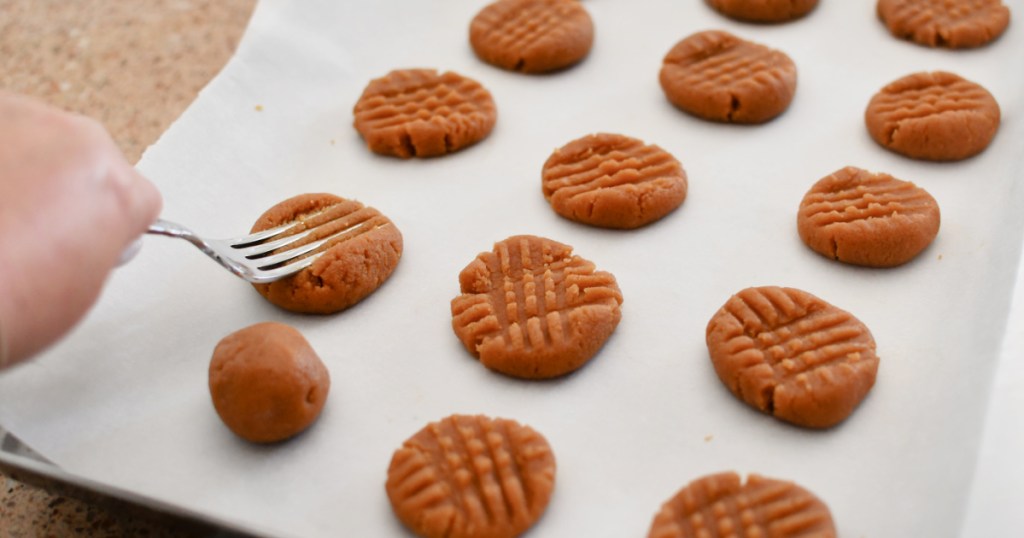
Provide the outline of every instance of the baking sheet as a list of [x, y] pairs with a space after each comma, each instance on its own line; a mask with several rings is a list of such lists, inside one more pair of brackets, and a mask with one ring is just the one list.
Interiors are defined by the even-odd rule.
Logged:
[[[344, 313], [328, 317], [297, 316], [279, 310], [183, 242], [149, 237], [139, 257], [115, 274], [99, 304], [74, 333], [35, 362], [0, 375], [0, 423], [57, 464], [81, 476], [282, 536], [403, 536], [405, 532], [391, 513], [382, 484], [392, 451], [425, 423], [458, 412], [510, 417], [531, 425], [548, 437], [558, 457], [557, 491], [532, 537], [644, 535], [659, 505], [687, 482], [705, 473], [731, 469], [796, 480], [828, 502], [842, 536], [956, 536], [965, 520], [1020, 253], [1024, 216], [1022, 118], [1024, 33], [1014, 25], [996, 44], [976, 51], [932, 50], [894, 40], [875, 18], [873, 3], [826, 1], [805, 20], [780, 26], [750, 26], [723, 19], [697, 0], [586, 1], [596, 27], [595, 49], [581, 66], [547, 77], [503, 72], [477, 61], [467, 43], [467, 24], [485, 1], [262, 1], [235, 58], [139, 163], [165, 194], [165, 216], [215, 238], [239, 235], [269, 206], [296, 193], [325, 191], [360, 200], [391, 216], [405, 236], [405, 254], [394, 276], [376, 294]], [[625, 298], [622, 323], [600, 354], [581, 371], [562, 379], [540, 383], [512, 380], [487, 371], [467, 354], [450, 329], [449, 300], [458, 293], [457, 272], [493, 242], [518, 233], [538, 234], [567, 243], [617, 277]], [[854, 313], [873, 330], [882, 360], [876, 386], [854, 415], [838, 428], [822, 432], [797, 429], [752, 411], [732, 397], [716, 378], [702, 342], [706, 321], [731, 294], [746, 286], [771, 284], [800, 287]], [[332, 371], [332, 392], [318, 424], [299, 438], [276, 446], [252, 446], [233, 437], [219, 422], [209, 402], [205, 373], [214, 344], [232, 330], [267, 319], [293, 324], [305, 334]], [[940, 237], [916, 261], [897, 269], [872, 270], [835, 264], [807, 250], [795, 232], [795, 209], [812, 182], [847, 164], [894, 174], [927, 188], [942, 206]], [[690, 177], [690, 195], [679, 212], [632, 233], [593, 229], [557, 218], [540, 195], [540, 166], [555, 147], [594, 131], [619, 132], [661, 145], [681, 160]], [[371, 155], [351, 127], [351, 109], [368, 80], [403, 67], [437, 67], [476, 78], [492, 91], [499, 109], [498, 125], [490, 137], [475, 147], [442, 159], [403, 161]], [[765, 126], [711, 125], [679, 112], [664, 99], [656, 79], [661, 59], [673, 44], [694, 31], [718, 27], [786, 51], [799, 66], [799, 88], [790, 111]], [[862, 110], [878, 88], [911, 71], [947, 69], [987, 86], [1001, 104], [1004, 124], [987, 152], [963, 163], [931, 164], [907, 160], [876, 147], [863, 129]], [[1024, 14], [1024, 0], [1008, 0], [1015, 14]], [[990, 432], [1017, 424], [988, 424]]]

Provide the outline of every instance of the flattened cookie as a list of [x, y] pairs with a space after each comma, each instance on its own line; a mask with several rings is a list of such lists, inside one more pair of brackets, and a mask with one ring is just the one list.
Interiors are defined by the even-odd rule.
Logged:
[[792, 538], [833, 538], [837, 535], [829, 509], [818, 497], [795, 483], [750, 474], [745, 484], [735, 471], [704, 476], [691, 482], [664, 504], [653, 520], [648, 538], [696, 538], [718, 536]]
[[312, 253], [322, 253], [313, 264], [294, 275], [266, 284], [254, 284], [255, 289], [271, 303], [292, 312], [324, 314], [335, 313], [355, 304], [377, 289], [392, 273], [399, 261], [403, 246], [402, 235], [394, 224], [377, 210], [354, 201], [323, 193], [300, 195], [284, 201], [267, 210], [252, 227], [253, 233], [293, 222], [301, 222], [299, 226], [289, 231], [287, 235], [297, 234], [325, 223], [331, 223], [318, 229], [316, 233], [283, 248], [292, 248], [326, 238], [330, 239]]
[[806, 292], [792, 288], [760, 287], [744, 289], [732, 297], [712, 318], [707, 326], [706, 339], [711, 359], [718, 376], [735, 396], [755, 408], [797, 425], [814, 428], [825, 428], [837, 424], [849, 416], [873, 386], [879, 362], [873, 338], [868, 329], [852, 315]]
[[952, 161], [964, 159], [982, 152], [995, 136], [1000, 124], [1000, 107], [991, 94], [981, 86], [949, 72], [922, 72], [903, 77], [882, 88], [871, 100], [865, 112], [865, 120], [868, 131], [874, 140], [887, 149], [914, 159], [938, 161]]
[[499, 0], [481, 9], [470, 25], [470, 42], [477, 56], [484, 61], [503, 69], [528, 73], [539, 73], [557, 70], [576, 64], [588, 54], [592, 46], [594, 35], [594, 28], [591, 18], [580, 2], [573, 0]]
[[816, 7], [818, 0], [706, 0], [708, 4], [722, 14], [734, 19], [750, 22], [771, 23], [785, 22], [797, 19], [804, 16]]
[[330, 386], [330, 377], [327, 369], [306, 339], [294, 328], [280, 323], [266, 322], [250, 326], [225, 336], [216, 346], [209, 367], [209, 387], [214, 408], [224, 423], [237, 435], [252, 442], [263, 443], [278, 442], [298, 434], [310, 426], [318, 417], [326, 401]]
[[476, 81], [452, 72], [439, 73], [428, 69], [394, 70], [384, 77], [371, 81], [354, 107], [354, 125], [373, 152], [402, 158], [439, 156], [454, 152], [480, 141], [492, 131], [497, 119], [496, 107], [490, 93]]
[[424, 538], [512, 538], [524, 532], [536, 522], [545, 511], [554, 487], [556, 466], [550, 446], [541, 434], [512, 420], [473, 416], [454, 415], [429, 424], [406, 441], [394, 454], [389, 467], [386, 490], [395, 514], [411, 531]]
[[968, 48], [983, 46], [999, 37], [1009, 24], [1010, 10], [999, 0], [878, 0], [876, 12], [894, 36], [931, 47]]
[[593, 263], [573, 254], [572, 247], [548, 239], [528, 235], [511, 237], [495, 244], [492, 252], [482, 253], [460, 273], [461, 295], [451, 301], [454, 331], [466, 348], [488, 368], [518, 378], [541, 379], [564, 375], [579, 368], [595, 355], [614, 330], [620, 320], [622, 297], [613, 274], [596, 270]]
[[680, 163], [669, 153], [657, 146], [645, 145], [642, 141], [621, 135], [600, 133], [586, 136], [576, 140], [555, 151], [543, 166], [542, 185], [544, 195], [556, 213], [568, 219], [600, 227], [629, 229], [639, 227], [662, 218], [682, 204], [687, 194], [687, 177]]
[[892, 267], [908, 262], [927, 247], [937, 235], [940, 224], [940, 212], [937, 202], [928, 192], [912, 183], [897, 179], [887, 174], [876, 174], [854, 167], [846, 167], [820, 180], [810, 189], [801, 202], [797, 220], [799, 236], [810, 248], [826, 257], [851, 264], [875, 267]]
[[703, 31], [690, 36], [676, 44], [665, 57], [660, 74], [660, 83], [668, 99], [677, 107], [693, 115], [712, 121], [750, 124], [767, 122], [787, 110], [795, 93], [797, 80], [796, 66], [786, 54], [752, 42], [746, 41], [724, 31]]

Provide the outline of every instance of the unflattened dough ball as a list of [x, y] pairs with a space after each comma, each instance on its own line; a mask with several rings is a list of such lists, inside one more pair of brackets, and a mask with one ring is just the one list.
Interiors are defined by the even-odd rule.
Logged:
[[482, 416], [453, 415], [427, 425], [407, 440], [394, 454], [388, 470], [386, 490], [395, 515], [415, 534], [424, 538], [513, 538], [527, 531], [546, 511], [555, 483], [556, 463], [551, 447], [541, 434], [529, 427], [512, 420]]
[[594, 37], [593, 23], [585, 8], [576, 0], [498, 0], [482, 9], [470, 23], [470, 43], [478, 57], [484, 61], [503, 69], [528, 73], [542, 73], [564, 68], [580, 62], [591, 50]]
[[894, 81], [883, 88], [871, 99], [865, 113], [865, 120], [868, 132], [877, 143], [890, 150], [914, 159], [937, 161], [954, 161], [969, 158], [986, 149], [998, 131], [1001, 114], [999, 105], [994, 98], [984, 87], [952, 73], [939, 71], [915, 73]]
[[665, 56], [660, 74], [660, 82], [666, 96], [676, 107], [700, 118], [720, 122], [748, 124], [762, 123], [771, 120], [786, 110], [793, 99], [797, 82], [796, 66], [786, 53], [744, 40], [724, 31], [711, 30], [696, 33], [677, 43]]
[[491, 93], [475, 80], [452, 72], [439, 73], [431, 69], [405, 69], [392, 71], [385, 76], [371, 81], [354, 107], [354, 126], [374, 153], [404, 158], [440, 156], [458, 151], [488, 137], [496, 122], [497, 112]]
[[957, 49], [983, 46], [998, 38], [1006, 29], [1010, 20], [1010, 11], [1001, 0], [878, 0], [877, 13], [894, 37], [911, 40], [925, 46]]
[[754, 408], [796, 425], [813, 428], [826, 428], [841, 422], [853, 412], [874, 384], [879, 363], [874, 340], [868, 328], [852, 315], [802, 290], [767, 286], [745, 289], [732, 296], [711, 319], [706, 329], [706, 341], [712, 363], [719, 378], [735, 396]]
[[571, 220], [604, 228], [633, 229], [660, 219], [673, 211], [683, 203], [687, 192], [687, 177], [680, 163], [668, 152], [655, 145], [648, 145], [637, 139], [617, 134], [598, 133], [580, 138], [555, 151], [544, 164], [542, 175], [542, 186], [544, 195], [556, 213]]
[[655, 517], [647, 538], [702, 538], [714, 536], [777, 538], [833, 538], [837, 535], [830, 510], [817, 496], [795, 483], [751, 474], [745, 483], [735, 471], [704, 476], [691, 482], [665, 503]]
[[400, 260], [403, 247], [402, 235], [394, 224], [377, 210], [352, 200], [347, 200], [331, 194], [320, 193], [299, 195], [284, 201], [267, 210], [252, 227], [253, 233], [293, 222], [301, 224], [288, 231], [288, 235], [298, 234], [326, 223], [313, 234], [298, 242], [282, 248], [288, 249], [325, 238], [331, 239], [315, 251], [322, 253], [311, 266], [291, 276], [266, 284], [253, 284], [254, 288], [270, 302], [289, 311], [301, 313], [330, 314], [343, 310], [355, 304], [373, 292], [389, 278]]
[[488, 368], [517, 378], [536, 379], [551, 378], [567, 374], [581, 367], [597, 353], [611, 335], [620, 320], [622, 295], [612, 274], [597, 270], [593, 263], [573, 254], [572, 247], [544, 238], [525, 235], [511, 237], [495, 244], [492, 251], [479, 254], [459, 275], [461, 294], [451, 301], [453, 329], [466, 348]]
[[250, 326], [225, 336], [215, 348], [209, 368], [209, 387], [214, 407], [224, 424], [236, 434], [246, 440], [259, 443], [270, 443], [285, 440], [303, 431], [317, 419], [327, 398], [330, 386], [329, 373], [314, 350], [298, 330], [287, 325], [266, 321]]
[[708, 4], [724, 15], [737, 20], [762, 23], [775, 23], [791, 21], [802, 17], [814, 9], [818, 5], [818, 0], [706, 0]]
[[797, 220], [799, 236], [810, 248], [826, 257], [851, 264], [874, 267], [893, 267], [910, 261], [928, 246], [937, 235], [940, 224], [940, 212], [937, 202], [928, 192], [912, 183], [897, 179], [887, 174], [876, 174], [854, 167], [846, 167], [818, 181], [809, 191], [801, 202]]

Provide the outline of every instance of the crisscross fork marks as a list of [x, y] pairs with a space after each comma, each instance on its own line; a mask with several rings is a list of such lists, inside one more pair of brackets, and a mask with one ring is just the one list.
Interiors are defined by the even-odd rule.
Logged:
[[595, 273], [593, 264], [571, 254], [571, 249], [549, 240], [520, 236], [496, 244], [493, 252], [481, 255], [490, 281], [490, 289], [485, 293], [462, 296], [453, 301], [454, 326], [468, 330], [477, 345], [488, 338], [501, 338], [507, 347], [528, 351], [536, 347], [564, 344], [571, 333], [567, 312], [585, 305], [611, 302], [616, 305], [622, 300], [612, 277], [606, 273]]
[[[745, 289], [731, 299], [724, 308], [726, 313], [733, 318], [731, 322], [746, 330], [731, 337], [748, 339], [762, 357], [762, 362], [773, 367], [777, 385], [813, 369], [829, 367], [844, 360], [853, 360], [848, 355], [869, 353], [872, 343], [866, 336], [866, 329], [847, 312], [834, 308], [827, 308], [822, 304], [808, 303], [805, 298], [784, 288], [766, 287]], [[720, 323], [731, 323], [727, 318]]]
[[564, 32], [563, 20], [571, 12], [562, 4], [539, 0], [528, 3], [525, 7], [513, 12], [512, 16], [500, 17], [495, 13], [489, 17], [488, 22], [494, 25], [488, 33], [488, 39], [493, 39], [497, 42], [498, 46], [515, 50], [525, 50], [535, 42], [547, 36], [551, 36], [558, 32]]
[[903, 123], [923, 120], [931, 117], [946, 115], [951, 117], [965, 113], [982, 114], [989, 105], [990, 95], [977, 85], [963, 79], [955, 80], [944, 78], [934, 78], [934, 84], [905, 88], [895, 88], [883, 90], [871, 104], [871, 112], [878, 115], [887, 138], [887, 142], [891, 143], [895, 133]]
[[680, 79], [677, 83], [683, 86], [702, 86], [705, 90], [721, 87], [734, 87], [747, 83], [763, 84], [771, 82], [761, 77], [766, 75], [775, 80], [781, 80], [783, 70], [788, 70], [788, 65], [780, 60], [777, 52], [765, 46], [739, 39], [725, 32], [704, 32], [693, 37], [686, 45], [673, 50], [666, 59], [664, 63], [674, 65], [678, 70], [674, 75]]
[[809, 538], [834, 538], [836, 534], [830, 513], [826, 505], [812, 494], [796, 484], [752, 475], [744, 485], [737, 474], [732, 472], [706, 476], [690, 483], [664, 504], [655, 517], [648, 538], [721, 538], [741, 536], [779, 536]]
[[392, 127], [419, 120], [428, 120], [434, 117], [450, 119], [461, 115], [470, 116], [494, 109], [490, 95], [479, 83], [451, 73], [438, 74], [429, 70], [409, 70], [398, 73], [392, 83], [373, 88], [369, 96], [359, 102], [356, 108], [357, 122], [364, 122], [368, 128], [381, 129]]
[[455, 415], [428, 425], [410, 439], [395, 453], [388, 473], [387, 490], [395, 511], [404, 522], [423, 536], [470, 537], [486, 531], [488, 536], [516, 536], [534, 523], [546, 507], [554, 484], [555, 462], [546, 440], [532, 429], [504, 419]]
[[879, 2], [878, 9], [880, 15], [894, 35], [916, 41], [928, 46], [973, 47], [983, 45], [999, 36], [1009, 24], [1009, 9], [999, 0], [884, 0]]
[[908, 217], [929, 215], [934, 209], [934, 199], [924, 191], [911, 183], [898, 180], [889, 176], [876, 176], [876, 180], [869, 180], [863, 184], [834, 191], [811, 191], [805, 199], [801, 209], [802, 217], [810, 220], [816, 226], [826, 226], [839, 223], [847, 224], [860, 220], [888, 218], [898, 214]]
[[588, 53], [593, 40], [593, 24], [585, 9], [575, 0], [500, 0], [483, 8], [473, 20], [470, 26], [470, 41], [474, 49], [482, 59], [505, 69], [527, 72], [544, 72], [565, 67], [577, 62]]
[[582, 266], [582, 260], [577, 257], [554, 257], [552, 244], [548, 242], [533, 242], [523, 237], [516, 241], [499, 243], [496, 247], [496, 256], [490, 257], [489, 264], [492, 281], [491, 301], [494, 305], [505, 305], [505, 318], [504, 339], [510, 347], [528, 349], [556, 342], [560, 343], [568, 331], [564, 310], [581, 304], [579, 294], [567, 293], [567, 269]]
[[681, 165], [671, 155], [656, 146], [645, 145], [638, 140], [621, 137], [628, 142], [620, 147], [599, 147], [580, 155], [567, 155], [563, 158], [553, 157], [543, 174], [543, 187], [545, 196], [575, 196], [603, 188], [611, 188], [628, 184], [640, 186], [667, 177], [675, 178], [682, 175]]
[[742, 290], [728, 300], [709, 322], [707, 330], [707, 344], [716, 373], [733, 394], [753, 407], [787, 421], [810, 427], [828, 427], [846, 418], [873, 386], [878, 364], [874, 340], [866, 327], [850, 314], [800, 290], [768, 286]]

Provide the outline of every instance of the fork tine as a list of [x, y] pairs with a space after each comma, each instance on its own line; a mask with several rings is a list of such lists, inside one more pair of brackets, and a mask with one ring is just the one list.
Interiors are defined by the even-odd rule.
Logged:
[[279, 226], [258, 232], [249, 235], [222, 241], [236, 248], [242, 248], [258, 242], [263, 241], [287, 231], [298, 225], [299, 221], [294, 221]]
[[294, 243], [308, 236], [313, 232], [314, 228], [292, 235], [275, 240], [261, 243], [246, 247], [236, 247], [232, 246], [234, 256], [249, 259], [254, 259], [271, 252], [277, 249]]
[[247, 281], [258, 284], [274, 281], [298, 272], [310, 266], [317, 259], [324, 253], [320, 252], [312, 255], [270, 270], [259, 270], [252, 274], [243, 276]]
[[[325, 244], [334, 240], [362, 227], [366, 225], [365, 221], [342, 229], [330, 235], [319, 240], [314, 241], [308, 244], [299, 246], [274, 255], [263, 257], [250, 256], [246, 258], [258, 263], [261, 269], [285, 262], [309, 252], [314, 251]], [[319, 227], [307, 231], [306, 233], [311, 232]]]
[[307, 253], [315, 250], [336, 236], [334, 236], [315, 241], [274, 255], [252, 259], [257, 263], [260, 270], [283, 263]]

